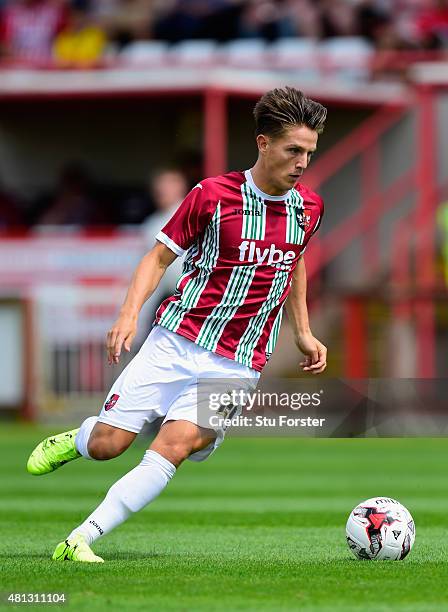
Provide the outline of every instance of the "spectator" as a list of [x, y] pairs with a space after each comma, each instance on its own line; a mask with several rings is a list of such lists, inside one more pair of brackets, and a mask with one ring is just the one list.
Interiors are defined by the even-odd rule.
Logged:
[[381, 37], [382, 33], [387, 26], [392, 23], [392, 15], [388, 3], [383, 1], [373, 0], [361, 0], [355, 10], [355, 17], [357, 25], [357, 30], [360, 35], [375, 45]]
[[356, 23], [355, 14], [352, 3], [345, 0], [320, 0], [319, 7], [320, 6], [322, 34], [324, 38], [343, 36], [351, 36], [356, 34]]
[[225, 42], [237, 38], [239, 34], [239, 21], [244, 5], [245, 0], [225, 0], [227, 1], [215, 2], [215, 7], [204, 19], [198, 33], [198, 38], [213, 39], [219, 42]]
[[293, 24], [287, 17], [286, 8], [283, 2], [277, 3], [272, 0], [249, 0], [242, 12], [240, 19], [240, 32], [241, 37], [262, 38], [269, 41], [288, 36], [294, 36], [296, 32]]
[[48, 62], [51, 58], [52, 46], [55, 37], [65, 26], [67, 19], [67, 6], [60, 0], [16, 0], [18, 1], [6, 4], [1, 16], [0, 27], [0, 35], [2, 54], [7, 58], [22, 62], [39, 64]]
[[85, 9], [76, 8], [71, 11], [67, 25], [57, 36], [53, 48], [53, 56], [57, 63], [69, 67], [94, 65], [98, 63], [104, 52], [106, 44], [106, 37], [104, 31], [93, 22], [89, 14]]
[[[148, 250], [154, 246], [157, 234], [169, 220], [186, 195], [188, 190], [187, 180], [181, 172], [175, 169], [163, 169], [155, 173], [149, 186], [154, 202], [156, 211], [142, 224], [142, 230]], [[149, 324], [152, 320], [158, 307], [163, 299], [172, 294], [182, 270], [182, 258], [178, 257], [168, 268], [155, 292], [144, 306], [143, 316], [142, 320]], [[142, 337], [146, 337], [148, 331], [145, 325], [145, 329], [141, 329]]]
[[294, 30], [295, 35], [308, 38], [319, 39], [322, 34], [321, 17], [317, 3], [312, 0], [284, 0], [286, 17]]
[[396, 0], [395, 4], [386, 0], [367, 0], [362, 2], [358, 10], [358, 18], [360, 33], [371, 40], [379, 53], [374, 56], [371, 68], [372, 79], [383, 79], [396, 80], [405, 79], [408, 71], [409, 63], [409, 55], [396, 52], [407, 51], [416, 51], [419, 47], [414, 23], [416, 16], [421, 10], [421, 2], [427, 0]]
[[203, 153], [199, 150], [192, 148], [187, 148], [180, 150], [175, 159], [175, 164], [176, 168], [179, 168], [183, 176], [185, 176], [187, 183], [189, 189], [193, 188], [203, 177], [204, 160]]
[[235, 25], [239, 12], [239, 5], [243, 0], [177, 0], [169, 5], [169, 9], [164, 11], [159, 17], [154, 27], [154, 37], [171, 42], [178, 42], [185, 39], [210, 38], [218, 38], [222, 39], [223, 33], [219, 23], [220, 18], [230, 28]]
[[49, 207], [38, 220], [38, 224], [51, 225], [60, 225], [64, 224], [79, 225], [92, 225], [104, 222], [100, 209], [99, 203], [94, 199], [91, 180], [86, 170], [82, 165], [75, 163], [71, 163], [63, 168], [55, 196], [50, 201]]
[[0, 230], [9, 229], [19, 227], [24, 225], [25, 221], [17, 198], [4, 188], [0, 181]]
[[165, 0], [92, 0], [91, 7], [91, 12], [92, 16], [105, 31], [109, 39], [117, 44], [121, 47], [134, 40], [145, 39], [151, 37], [152, 31], [152, 24], [161, 10], [163, 2], [170, 4]]
[[417, 28], [419, 33], [421, 45], [427, 49], [448, 49], [448, 0], [434, 0], [432, 7], [422, 13], [417, 20]]

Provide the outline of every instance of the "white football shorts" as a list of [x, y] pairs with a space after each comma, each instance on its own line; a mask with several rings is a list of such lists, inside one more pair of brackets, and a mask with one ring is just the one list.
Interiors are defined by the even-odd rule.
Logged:
[[[255, 388], [260, 375], [256, 370], [225, 357], [214, 353], [175, 333], [159, 325], [154, 326], [140, 350], [117, 379], [110, 390], [99, 416], [99, 421], [138, 434], [145, 424], [164, 416], [163, 423], [172, 420], [186, 420], [204, 427], [203, 412], [201, 417], [198, 399], [198, 381], [208, 378], [217, 379], [232, 379], [230, 387], [236, 391], [241, 389], [247, 392]], [[188, 457], [194, 461], [203, 461], [220, 445], [224, 438], [226, 430], [212, 420], [208, 422], [207, 427], [214, 429], [217, 435], [213, 443]]]

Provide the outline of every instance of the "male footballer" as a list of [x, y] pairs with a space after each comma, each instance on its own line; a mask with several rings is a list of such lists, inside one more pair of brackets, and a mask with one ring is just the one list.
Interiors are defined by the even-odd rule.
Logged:
[[254, 110], [258, 159], [250, 170], [205, 179], [194, 187], [156, 238], [156, 245], [143, 258], [136, 269], [118, 318], [107, 335], [108, 363], [118, 363], [122, 349], [129, 351], [136, 332], [138, 315], [143, 304], [154, 291], [167, 268], [177, 258], [185, 255], [183, 270], [174, 293], [160, 305], [151, 331], [138, 353], [113, 384], [99, 415], [87, 418], [78, 429], [51, 436], [40, 443], [31, 454], [26, 468], [34, 475], [46, 474], [75, 459], [107, 460], [118, 456], [128, 448], [145, 424], [163, 416], [163, 423], [140, 464], [115, 483], [99, 506], [56, 547], [52, 559], [85, 562], [104, 562], [90, 548], [92, 543], [153, 501], [165, 488], [185, 459], [205, 460], [223, 440], [224, 429], [199, 426], [197, 403], [197, 381], [204, 378], [232, 379], [237, 387], [247, 389], [249, 380], [254, 386], [276, 343], [284, 306], [294, 331], [295, 343], [304, 356], [300, 366], [304, 371], [319, 375], [326, 367], [326, 347], [311, 333], [306, 304], [306, 271], [303, 256], [307, 243], [319, 226], [323, 212], [323, 200], [299, 182], [315, 150], [326, 119], [327, 109], [292, 87], [268, 91], [257, 103]]

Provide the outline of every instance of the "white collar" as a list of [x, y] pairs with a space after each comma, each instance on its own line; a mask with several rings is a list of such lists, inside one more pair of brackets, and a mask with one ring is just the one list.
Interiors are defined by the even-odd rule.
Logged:
[[274, 201], [284, 201], [290, 197], [291, 193], [291, 189], [283, 195], [279, 196], [274, 196], [266, 193], [259, 189], [256, 185], [254, 181], [250, 169], [244, 171], [245, 178], [248, 183], [250, 187], [256, 194], [258, 196], [265, 200]]

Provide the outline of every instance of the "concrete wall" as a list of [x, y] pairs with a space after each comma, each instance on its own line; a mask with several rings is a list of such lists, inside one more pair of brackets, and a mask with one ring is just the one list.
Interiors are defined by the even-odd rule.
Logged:
[[[202, 153], [203, 129], [202, 101], [200, 97], [183, 97], [179, 100], [171, 98], [114, 100], [53, 101], [2, 103], [0, 107], [0, 180], [9, 188], [27, 197], [33, 197], [54, 184], [60, 170], [66, 163], [74, 160], [84, 162], [98, 181], [113, 184], [143, 184], [151, 168], [172, 164], [182, 152], [193, 150]], [[253, 164], [256, 158], [256, 148], [254, 140], [252, 112], [254, 101], [231, 99], [229, 105], [229, 144], [228, 169], [244, 169]], [[327, 128], [319, 143], [320, 152], [332, 146], [339, 138], [367, 116], [367, 111], [331, 109]]]
[[60, 170], [66, 163], [74, 160], [84, 162], [98, 181], [110, 184], [144, 183], [151, 168], [170, 164], [180, 152], [191, 148], [200, 149], [202, 140], [201, 125], [201, 106], [199, 98], [182, 99], [181, 111], [177, 100], [134, 99], [127, 100], [56, 101], [46, 102], [22, 102], [11, 105], [2, 104], [0, 108], [0, 178], [6, 186], [28, 197], [32, 197], [53, 185]]
[[[53, 101], [2, 103], [0, 107], [0, 182], [27, 197], [32, 197], [53, 186], [62, 166], [71, 160], [84, 161], [97, 181], [108, 184], [144, 184], [151, 169], [173, 163], [183, 150], [202, 151], [203, 129], [202, 98], [191, 96], [178, 99], [167, 98], [67, 101]], [[357, 157], [327, 182], [320, 190], [326, 202], [326, 212], [321, 232], [326, 233], [358, 210], [361, 202], [360, 165]], [[381, 142], [381, 187], [385, 188], [417, 161], [419, 153], [415, 135], [415, 115], [410, 111], [407, 116], [385, 134]], [[229, 102], [229, 136], [228, 169], [244, 169], [253, 164], [257, 154], [254, 140], [252, 112], [254, 100], [231, 98]], [[365, 120], [373, 110], [330, 106], [326, 130], [319, 140], [318, 155], [335, 145], [339, 139]], [[360, 242], [355, 242], [329, 266], [328, 275], [332, 283], [346, 287], [363, 285]], [[390, 262], [390, 247], [396, 222], [413, 207], [415, 195], [409, 195], [384, 217], [380, 226], [380, 247], [383, 263]], [[441, 178], [448, 179], [448, 96], [441, 95], [437, 102], [439, 133], [438, 173]]]

